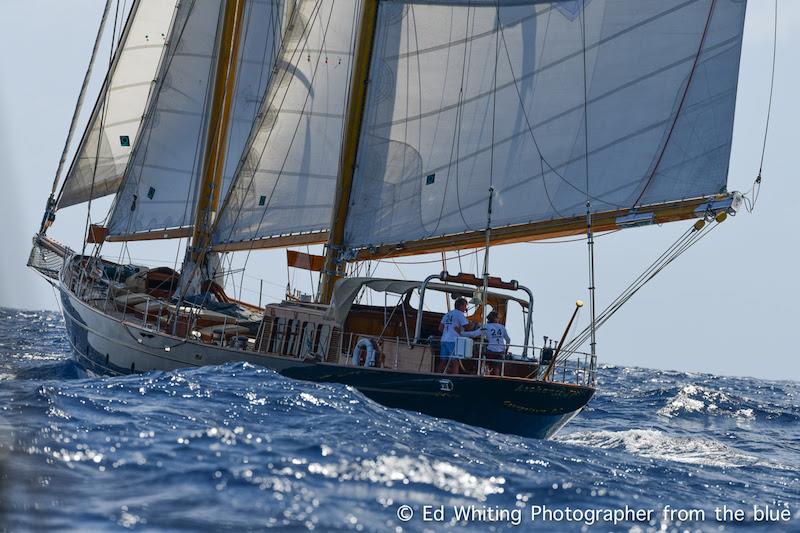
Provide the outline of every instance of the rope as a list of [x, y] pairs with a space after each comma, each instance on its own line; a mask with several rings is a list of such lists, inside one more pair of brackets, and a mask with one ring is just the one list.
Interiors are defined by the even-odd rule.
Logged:
[[589, 335], [591, 339], [590, 347], [591, 357], [591, 370], [594, 371], [596, 363], [596, 295], [594, 241], [593, 235], [590, 188], [589, 141], [588, 98], [588, 77], [586, 51], [586, 0], [583, 1], [580, 17], [581, 21], [581, 35], [583, 51], [582, 59], [583, 63], [583, 83], [584, 109], [583, 113], [584, 125], [584, 136], [585, 150], [584, 157], [586, 197], [586, 233], [588, 253], [590, 308], [590, 318]]
[[760, 191], [763, 167], [768, 140], [773, 102], [776, 66], [777, 46], [778, 6], [778, 1], [775, 0], [774, 7], [773, 32], [773, 40], [771, 70], [770, 86], [767, 111], [759, 168], [757, 176], [749, 192], [744, 195], [744, 201], [745, 207], [748, 213], [752, 213], [755, 207]]
[[[687, 230], [655, 260], [633, 281], [596, 317], [595, 329], [599, 328], [606, 322], [645, 285], [675, 260], [720, 225], [720, 221], [713, 224], [706, 224], [698, 230], [695, 223]], [[585, 328], [564, 345], [558, 360], [565, 360], [586, 342], [591, 337], [591, 326]]]
[[695, 57], [687, 79], [685, 88], [681, 97], [671, 125], [658, 157], [653, 166], [649, 176], [637, 198], [633, 203], [632, 207], [639, 205], [646, 192], [653, 180], [664, 156], [673, 134], [678, 121], [684, 108], [690, 88], [694, 79], [706, 41], [716, 5], [716, 0], [712, 0], [709, 8], [709, 12], [700, 41], [697, 53]]

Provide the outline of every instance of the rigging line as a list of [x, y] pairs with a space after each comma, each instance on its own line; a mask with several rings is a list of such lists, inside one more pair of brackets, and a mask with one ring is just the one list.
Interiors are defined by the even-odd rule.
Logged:
[[[582, 236], [571, 239], [547, 240], [523, 241], [527, 244], [537, 245], [542, 244], [559, 244], [577, 242], [585, 241], [587, 236]], [[601, 233], [593, 235], [594, 239], [607, 236], [618, 232], [623, 229], [619, 228], [617, 229], [611, 230]]]
[[[434, 260], [412, 261], [398, 261], [389, 259], [385, 259], [384, 261], [401, 265], [419, 265], [428, 264], [441, 263], [441, 258]], [[457, 258], [461, 267], [460, 261], [462, 257], [468, 257], [479, 253], [480, 249], [476, 249], [472, 251], [464, 254], [457, 250]]]
[[762, 146], [759, 168], [757, 176], [748, 194], [753, 196], [749, 199], [745, 194], [745, 206], [748, 212], [752, 213], [755, 207], [760, 192], [760, 188], [762, 180], [762, 172], [768, 140], [773, 102], [775, 80], [778, 34], [777, 36], [778, 18], [778, 1], [775, 0], [774, 5], [773, 34], [773, 40], [771, 70], [769, 94], [765, 127]]
[[778, 7], [778, 2], [775, 0], [774, 7], [773, 38], [772, 63], [771, 66], [771, 78], [768, 105], [767, 115], [759, 169], [759, 178], [760, 178], [763, 167], [768, 138], [774, 91], [775, 72], [776, 68], [777, 42]]
[[[85, 255], [86, 247], [91, 220], [91, 214], [92, 200], [97, 173], [98, 165], [102, 143], [98, 142], [95, 154], [95, 159], [93, 167], [89, 198], [87, 205], [87, 210], [81, 255]], [[113, 28], [109, 54], [109, 71], [112, 67], [116, 48], [115, 46], [117, 26], [119, 11], [119, 0], [116, 0], [115, 13], [115, 20]], [[100, 132], [104, 129], [105, 121], [107, 117], [108, 106], [108, 93], [103, 100], [100, 122]]]
[[[692, 242], [692, 237], [681, 240], [674, 250], [660, 262], [652, 264], [613, 301], [604, 310], [599, 316], [598, 324], [602, 325], [635, 294], [648, 282], [652, 279], [676, 258], [682, 254]], [[584, 343], [590, 336], [590, 331], [587, 329], [579, 342]]]
[[56, 172], [52, 188], [51, 195], [55, 195], [58, 188], [58, 185], [77, 124], [86, 94], [96, 58], [105, 28], [110, 7], [113, 0], [107, 0], [102, 14], [100, 23], [93, 47], [89, 62], [74, 110], [67, 136]]
[[[465, 40], [464, 55], [462, 71], [462, 83], [459, 95], [458, 110], [458, 126], [456, 154], [456, 173], [455, 177], [456, 191], [456, 196], [459, 215], [465, 227], [470, 230], [477, 231], [478, 229], [469, 224], [464, 216], [461, 202], [460, 185], [460, 154], [464, 96], [463, 92], [465, 81], [464, 74], [465, 70], [467, 75], [466, 83], [469, 83], [469, 75], [470, 71], [466, 66], [472, 64], [473, 42]], [[470, 5], [467, 10], [467, 22], [465, 28], [465, 34], [471, 35], [475, 35], [475, 25], [477, 17], [476, 12]], [[473, 10], [472, 23], [470, 28], [469, 14], [470, 10]]]
[[586, 0], [583, 0], [581, 12], [581, 35], [583, 51], [582, 57], [583, 61], [584, 123], [584, 157], [586, 181], [586, 206], [587, 228], [587, 241], [589, 265], [590, 318], [590, 330], [591, 342], [590, 346], [591, 360], [591, 367], [593, 374], [596, 367], [596, 289], [594, 243], [590, 194], [589, 135], [588, 106], [588, 80], [586, 38]]
[[458, 192], [458, 184], [460, 144], [460, 135], [461, 129], [463, 93], [465, 81], [465, 75], [467, 72], [466, 62], [467, 56], [467, 49], [469, 42], [470, 16], [471, 6], [468, 6], [466, 11], [465, 30], [464, 49], [462, 57], [462, 66], [458, 100], [456, 107], [456, 113], [453, 136], [447, 170], [447, 175], [440, 205], [440, 211], [434, 228], [426, 236], [431, 237], [437, 232], [442, 220], [444, 216], [444, 209], [447, 197], [447, 192], [454, 161], [455, 165], [456, 197], [458, 204], [458, 211], [464, 225], [470, 228], [464, 218], [460, 203], [460, 196]]
[[640, 202], [652, 181], [665, 154], [683, 109], [699, 63], [704, 47], [716, 6], [716, 0], [711, 0], [709, 12], [702, 35], [700, 39], [699, 47], [687, 79], [685, 88], [682, 95], [673, 120], [667, 134], [666, 138], [651, 172], [640, 193], [631, 206], [632, 210]]
[[[448, 27], [448, 42], [452, 41], [454, 25], [454, 18], [455, 12], [452, 8], [450, 11], [450, 21]], [[439, 135], [439, 130], [442, 119], [442, 114], [437, 114], [433, 135], [433, 140], [438, 139]], [[442, 89], [439, 98], [439, 108], [444, 107], [447, 83], [442, 83]], [[449, 72], [450, 68], [451, 54], [451, 47], [447, 47], [447, 53], [444, 68], [444, 73]], [[453, 153], [455, 145], [455, 130], [451, 141], [450, 160], [448, 164], [448, 178], [449, 180], [450, 165], [453, 159]], [[419, 195], [419, 207], [420, 219], [422, 216], [422, 194]], [[442, 203], [439, 216], [439, 221], [441, 221], [443, 210], [443, 201]], [[458, 107], [456, 110], [456, 129], [458, 126]], [[420, 227], [424, 229], [424, 222], [420, 220]], [[446, 192], [447, 180], [445, 180], [445, 192], [444, 197], [446, 197]], [[459, 94], [459, 99], [462, 97]]]
[[[701, 230], [692, 232], [691, 228], [685, 233], [670, 247], [673, 251], [666, 258], [662, 253], [663, 261], [661, 258], [652, 264], [611, 303], [604, 310], [600, 315], [597, 327], [602, 325], [648, 282], [686, 251], [720, 225], [720, 222], [713, 225], [707, 225]], [[566, 346], [568, 350], [573, 352], [588, 340], [588, 327], [568, 342]]]
[[[423, 76], [420, 57], [417, 55], [417, 80], [418, 112], [422, 114], [423, 102], [423, 93], [422, 84]], [[420, 49], [419, 36], [416, 21], [416, 15], [413, 4], [411, 7], [411, 13], [414, 23], [414, 37], [416, 49]], [[422, 200], [420, 193], [418, 200], [419, 204], [419, 209], [417, 210], [419, 227], [424, 228], [424, 223], [421, 204]], [[423, 135], [423, 126], [420, 121], [417, 125], [417, 138], [421, 139]], [[438, 117], [433, 139], [437, 139], [438, 127], [438, 121]], [[449, 64], [449, 48], [448, 50], [447, 66]], [[404, 161], [405, 163], [406, 151], [403, 152]], [[451, 27], [452, 25], [452, 10], [451, 12]], [[433, 146], [435, 141], [430, 144]], [[450, 31], [452, 32], [452, 27]]]
[[[640, 288], [659, 271], [662, 269], [685, 250], [685, 243], [689, 242], [692, 238], [692, 227], [683, 234], [657, 259], [653, 262], [632, 282], [604, 310], [600, 315], [599, 324], [601, 325], [634, 294]], [[574, 342], [581, 341], [576, 345], [578, 346], [587, 340], [590, 334], [588, 327], [577, 337], [571, 340], [568, 346], [572, 346]]]

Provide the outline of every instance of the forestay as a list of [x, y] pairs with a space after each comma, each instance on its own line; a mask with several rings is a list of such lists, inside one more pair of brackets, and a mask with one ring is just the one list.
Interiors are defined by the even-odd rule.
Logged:
[[58, 205], [60, 209], [116, 192], [129, 159], [132, 147], [135, 143], [146, 105], [153, 84], [175, 11], [177, 0], [148, 0], [134, 2], [111, 66], [103, 84], [97, 101], [64, 183]]
[[492, 224], [495, 228], [585, 215], [588, 200], [592, 213], [604, 212], [716, 194], [726, 188], [743, 25], [746, 2], [739, 0], [596, 0], [556, 2], [484, 1], [394, 1], [380, 3], [362, 130], [343, 244], [355, 248], [399, 243], [485, 230], [490, 185], [495, 187]]
[[[197, 191], [198, 176], [202, 170], [202, 160], [205, 144], [215, 52], [221, 8], [220, 0], [196, 0], [181, 3], [163, 69], [141, 138], [124, 179], [109, 225], [110, 235], [129, 237], [141, 232], [190, 226], [193, 222]], [[283, 2], [246, 2], [236, 82], [231, 110], [233, 119], [227, 136], [226, 161], [222, 187], [223, 196], [230, 184], [236, 164], [240, 158], [273, 69], [284, 18]]]
[[274, 73], [259, 115], [259, 119], [219, 219], [213, 238], [214, 244], [239, 243], [245, 247], [257, 245], [251, 241], [283, 235], [323, 231], [328, 229], [336, 181], [345, 110], [350, 81], [354, 34], [360, 6], [358, 1], [300, 0], [292, 13]]

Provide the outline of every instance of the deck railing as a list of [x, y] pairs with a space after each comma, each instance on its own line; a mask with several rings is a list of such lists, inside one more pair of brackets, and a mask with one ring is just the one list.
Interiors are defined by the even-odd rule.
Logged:
[[[420, 370], [444, 374], [477, 375], [491, 375], [501, 377], [511, 377], [583, 385], [591, 385], [594, 381], [590, 354], [576, 351], [564, 352], [553, 358], [553, 351], [534, 346], [527, 349], [533, 353], [528, 356], [521, 356], [526, 346], [514, 344], [508, 346], [505, 354], [500, 358], [487, 352], [487, 342], [474, 341], [472, 357], [453, 357], [448, 360], [439, 357], [438, 338], [431, 338], [431, 342], [413, 344], [410, 340], [399, 337], [381, 337], [366, 335], [355, 332], [346, 332], [341, 335], [343, 340], [339, 354], [339, 362], [351, 364], [357, 343], [362, 339], [366, 339], [373, 343], [374, 349], [382, 351], [383, 368], [398, 368], [401, 351], [408, 355], [407, 347], [420, 350], [422, 358], [428, 352], [431, 356], [431, 367]], [[362, 353], [360, 364], [364, 364], [365, 357]], [[541, 358], [545, 351], [545, 360]], [[549, 352], [552, 358], [546, 358]]]
[[[275, 334], [271, 331], [264, 331], [267, 321], [262, 320], [255, 335], [228, 334], [227, 326], [241, 324], [233, 317], [227, 317], [220, 323], [209, 326], [212, 333], [204, 332], [199, 325], [201, 309], [193, 306], [178, 306], [156, 299], [143, 300], [144, 308], [136, 310], [126, 302], [121, 305], [114, 301], [108, 280], [98, 281], [75, 264], [65, 273], [66, 286], [83, 301], [108, 314], [116, 314], [123, 322], [210, 345], [254, 352], [298, 358], [312, 357], [319, 361], [352, 365], [354, 351], [360, 340], [366, 339], [377, 353], [375, 358], [383, 368], [433, 373], [508, 377], [582, 385], [592, 385], [595, 377], [589, 353], [575, 351], [563, 352], [553, 359], [548, 359], [553, 349], [544, 350], [539, 347], [527, 347], [530, 355], [524, 356], [526, 346], [510, 344], [502, 356], [487, 353], [487, 342], [474, 340], [471, 357], [454, 357], [448, 360], [439, 356], [439, 337], [430, 337], [426, 342], [414, 343], [412, 339], [400, 337], [380, 337], [328, 327], [323, 339], [322, 325], [313, 324], [310, 339], [306, 339], [306, 322], [291, 325], [296, 328], [290, 332], [288, 323], [283, 324], [283, 330]], [[280, 347], [277, 351], [269, 349], [280, 342]], [[278, 341], [272, 339], [272, 335], [281, 336]], [[295, 338], [290, 343], [288, 338], [293, 334]]]

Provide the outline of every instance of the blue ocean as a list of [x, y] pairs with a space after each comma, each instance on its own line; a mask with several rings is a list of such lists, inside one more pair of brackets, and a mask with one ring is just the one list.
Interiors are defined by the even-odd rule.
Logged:
[[349, 387], [293, 381], [261, 367], [240, 364], [111, 378], [85, 377], [71, 358], [62, 320], [56, 312], [0, 311], [0, 530], [17, 531], [261, 531], [604, 531], [800, 531], [800, 384], [795, 381], [772, 381], [603, 365], [599, 391], [587, 408], [550, 441], [530, 440], [380, 406]]

